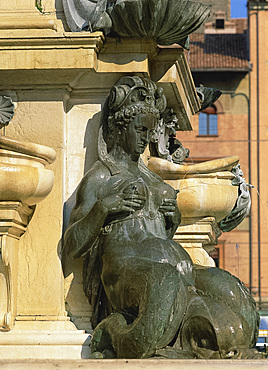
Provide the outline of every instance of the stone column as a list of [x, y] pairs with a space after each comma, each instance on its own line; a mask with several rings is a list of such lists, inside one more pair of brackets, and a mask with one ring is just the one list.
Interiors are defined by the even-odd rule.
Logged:
[[209, 252], [211, 252], [217, 244], [218, 237], [221, 235], [221, 232], [214, 217], [206, 217], [192, 224], [183, 226], [179, 226], [175, 234], [173, 239], [181, 245], [187, 251], [191, 258], [194, 264], [197, 264], [205, 266], [210, 266], [215, 267], [215, 263], [213, 259], [209, 256]]
[[15, 319], [17, 311], [17, 286], [18, 264], [18, 244], [19, 238], [23, 235], [26, 230], [29, 220], [33, 213], [35, 207], [29, 207], [20, 202], [8, 201], [0, 201], [0, 246], [1, 250], [0, 267], [0, 290], [3, 295], [0, 301], [0, 330], [6, 331], [12, 329]]

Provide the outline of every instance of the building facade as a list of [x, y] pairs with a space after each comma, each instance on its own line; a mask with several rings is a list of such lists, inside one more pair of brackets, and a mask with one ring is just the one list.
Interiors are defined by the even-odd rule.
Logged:
[[222, 95], [213, 107], [195, 116], [193, 122], [193, 131], [180, 133], [180, 138], [185, 146], [190, 149], [190, 161], [197, 162], [232, 155], [238, 155], [246, 181], [252, 185], [251, 190], [252, 205], [250, 214], [238, 228], [228, 233], [224, 233], [219, 239], [219, 243], [213, 257], [217, 259], [219, 266], [229, 271], [240, 278], [249, 288], [258, 304], [261, 312], [267, 311], [268, 293], [267, 271], [268, 255], [267, 243], [268, 231], [267, 225], [268, 211], [268, 192], [266, 184], [267, 170], [266, 150], [268, 130], [267, 125], [268, 119], [266, 105], [268, 74], [267, 54], [268, 14], [268, 1], [249, 1], [248, 2], [248, 19], [230, 19], [230, 1], [224, 2], [210, 1], [212, 8], [212, 17], [204, 26], [204, 31], [193, 34], [190, 39], [191, 47], [188, 59], [196, 86], [202, 85], [216, 88], [222, 91]]
[[[216, 2], [211, 5], [213, 18], [205, 24], [203, 32], [193, 34], [190, 39], [191, 47], [189, 55], [189, 62], [196, 87], [202, 85], [216, 88], [222, 91], [222, 95], [214, 106], [195, 116], [193, 122], [193, 131], [180, 133], [180, 138], [185, 146], [190, 149], [190, 161], [196, 162], [234, 155], [239, 155], [242, 170], [247, 181], [257, 186], [252, 176], [250, 164], [252, 160], [250, 113], [250, 89], [249, 85], [251, 64], [249, 62], [247, 28], [247, 19], [230, 19], [230, 2], [220, 3]], [[212, 256], [216, 259], [218, 266], [227, 270], [240, 278], [249, 288], [255, 298], [259, 299], [258, 276], [256, 268], [257, 263], [254, 242], [252, 238], [252, 223], [257, 224], [256, 219], [247, 217], [238, 228], [221, 236], [216, 251]], [[255, 214], [255, 189], [252, 190], [253, 206], [252, 213]], [[268, 296], [264, 282], [262, 294]]]
[[249, 36], [250, 60], [252, 64], [252, 70], [250, 74], [250, 92], [251, 112], [250, 116], [251, 128], [251, 143], [250, 147], [251, 155], [251, 182], [256, 186], [256, 190], [252, 192], [252, 279], [255, 285], [257, 285], [260, 298], [261, 310], [267, 310], [266, 299], [268, 295], [267, 273], [268, 255], [267, 241], [268, 233], [267, 225], [268, 211], [267, 166], [266, 152], [267, 148], [268, 130], [267, 124], [268, 120], [268, 115], [266, 106], [268, 75], [268, 53], [267, 49], [268, 43], [267, 39], [268, 29], [268, 1], [254, 1], [248, 0]]

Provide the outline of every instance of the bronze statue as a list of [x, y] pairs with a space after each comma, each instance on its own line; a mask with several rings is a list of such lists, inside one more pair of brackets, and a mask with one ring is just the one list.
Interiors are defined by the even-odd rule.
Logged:
[[84, 289], [93, 308], [92, 324], [95, 329], [91, 343], [92, 357], [145, 358], [156, 356], [174, 358], [216, 358], [253, 357], [257, 354], [250, 349], [255, 343], [258, 330], [258, 317], [254, 302], [245, 286], [228, 272], [215, 268], [195, 267], [185, 249], [171, 239], [181, 219], [176, 200], [176, 191], [155, 174], [148, 170], [140, 159], [152, 135], [161, 113], [166, 109], [166, 100], [162, 90], [148, 79], [139, 77], [122, 77], [112, 89], [104, 106], [99, 138], [99, 159], [86, 174], [79, 185], [76, 202], [64, 240], [65, 251], [73, 258], [84, 256]]

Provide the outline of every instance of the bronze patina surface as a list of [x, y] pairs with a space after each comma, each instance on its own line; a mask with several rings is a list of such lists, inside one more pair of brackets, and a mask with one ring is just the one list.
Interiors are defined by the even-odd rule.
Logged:
[[188, 0], [63, 0], [63, 5], [66, 19], [71, 31], [93, 31], [100, 30], [112, 37], [135, 38], [151, 38], [156, 40], [158, 44], [165, 45], [170, 45], [177, 43], [186, 48], [189, 48], [189, 44], [188, 35], [198, 29], [203, 22], [207, 19], [210, 13], [210, 7], [199, 2]]

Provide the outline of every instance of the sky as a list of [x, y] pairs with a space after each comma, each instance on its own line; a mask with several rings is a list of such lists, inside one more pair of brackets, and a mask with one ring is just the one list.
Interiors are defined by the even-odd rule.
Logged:
[[247, 0], [231, 0], [231, 18], [236, 18], [247, 17]]

